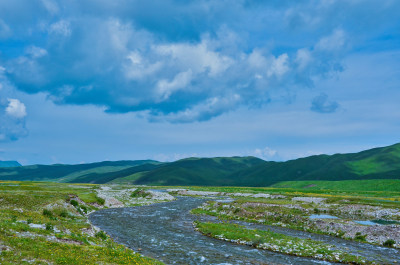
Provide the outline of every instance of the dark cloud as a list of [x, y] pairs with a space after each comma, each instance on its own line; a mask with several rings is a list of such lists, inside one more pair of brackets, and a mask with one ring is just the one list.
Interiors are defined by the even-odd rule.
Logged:
[[337, 102], [333, 101], [329, 101], [328, 96], [327, 94], [321, 93], [320, 95], [316, 97], [312, 100], [312, 104], [310, 109], [315, 112], [322, 113], [332, 113], [336, 111], [339, 107], [339, 105]]
[[[357, 39], [364, 38], [369, 31], [364, 30], [354, 38], [354, 29], [350, 21], [361, 23], [371, 18], [370, 12], [377, 3], [366, 1], [367, 6], [357, 11], [361, 4], [332, 1], [301, 3], [294, 1], [289, 4], [283, 4], [279, 1], [208, 1], [156, 0], [147, 2], [130, 0], [104, 1], [84, 0], [80, 1], [54, 0], [18, 0], [0, 4], [0, 38], [7, 38], [0, 45], [0, 61], [5, 68], [7, 76], [19, 89], [29, 93], [46, 92], [51, 100], [58, 104], [97, 105], [112, 113], [135, 112], [155, 121], [186, 122], [206, 120], [242, 106], [248, 107], [261, 106], [271, 101], [274, 95], [290, 90], [293, 95], [298, 87], [312, 87], [314, 78], [326, 78], [343, 70], [341, 60]], [[389, 3], [379, 11], [394, 16], [398, 3]], [[378, 14], [380, 27], [385, 27], [390, 19]], [[344, 12], [356, 15], [348, 16]]]

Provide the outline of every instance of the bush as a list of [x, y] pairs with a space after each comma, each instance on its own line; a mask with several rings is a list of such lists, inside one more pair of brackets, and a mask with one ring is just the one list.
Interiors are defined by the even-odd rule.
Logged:
[[63, 209], [59, 214], [60, 217], [65, 217], [63, 218], [69, 217], [69, 214], [67, 210], [65, 209]]
[[96, 196], [96, 199], [97, 203], [101, 204], [99, 205], [104, 205], [105, 203], [105, 199], [101, 198]]
[[88, 210], [86, 206], [82, 205], [81, 204], [80, 208], [86, 215], [88, 211]]
[[136, 190], [132, 192], [131, 197], [136, 198], [140, 197], [143, 198], [144, 198], [151, 195], [151, 193], [144, 190], [144, 189], [139, 188], [137, 189]]
[[355, 235], [355, 238], [353, 239], [360, 241], [366, 241], [366, 235], [363, 235], [359, 232], [358, 231]]
[[53, 225], [49, 223], [46, 223], [46, 230], [52, 231], [53, 229]]
[[100, 231], [96, 233], [95, 236], [96, 237], [101, 239], [102, 240], [106, 240], [107, 238], [107, 234], [105, 232], [101, 231]]
[[78, 201], [74, 200], [71, 200], [70, 203], [72, 205], [75, 207], [78, 207], [79, 205]]
[[53, 216], [52, 212], [51, 211], [47, 209], [43, 209], [43, 213], [41, 213], [45, 216], [49, 217], [49, 218]]
[[396, 243], [393, 239], [390, 239], [386, 240], [383, 244], [383, 246], [389, 247], [393, 247]]

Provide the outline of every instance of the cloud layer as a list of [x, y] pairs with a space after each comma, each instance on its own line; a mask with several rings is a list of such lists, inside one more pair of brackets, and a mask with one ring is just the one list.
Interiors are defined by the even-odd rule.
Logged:
[[[168, 121], [174, 123], [181, 123], [206, 120], [241, 107], [259, 107], [282, 97], [288, 90], [295, 94], [305, 87], [313, 87], [315, 80], [333, 76], [344, 69], [341, 60], [353, 47], [380, 36], [382, 29], [393, 27], [393, 17], [397, 16], [398, 2], [384, 0], [384, 4], [374, 1], [311, 1], [307, 3], [271, 1], [208, 1], [153, 0], [147, 3], [131, 0], [102, 1], [84, 0], [80, 1], [58, 0], [16, 0], [1, 3], [0, 19], [0, 63], [5, 69], [6, 76], [18, 89], [30, 93], [46, 92], [51, 100], [58, 104], [89, 104], [99, 106], [111, 113], [136, 112], [152, 121]], [[331, 112], [337, 108], [337, 103], [326, 102], [323, 95], [313, 100], [312, 111]], [[24, 109], [15, 99], [8, 108], [17, 120], [23, 118]]]
[[19, 100], [15, 98], [11, 98], [14, 96], [14, 89], [7, 81], [3, 74], [4, 69], [0, 69], [0, 142], [12, 141], [25, 136], [28, 134], [25, 124], [25, 117], [27, 113], [25, 105]]

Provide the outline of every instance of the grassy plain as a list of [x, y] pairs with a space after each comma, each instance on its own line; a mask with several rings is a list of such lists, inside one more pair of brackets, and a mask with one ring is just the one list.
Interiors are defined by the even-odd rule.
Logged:
[[206, 235], [219, 239], [240, 244], [250, 245], [254, 247], [297, 256], [308, 257], [335, 262], [358, 264], [366, 264], [367, 260], [365, 257], [352, 255], [339, 250], [335, 250], [335, 246], [318, 241], [307, 239], [302, 239], [295, 237], [273, 232], [254, 229], [247, 229], [244, 227], [236, 224], [226, 223], [212, 223], [196, 222], [195, 226], [197, 230]]
[[82, 184], [77, 185], [40, 182], [24, 182], [2, 181], [0, 185], [0, 264], [162, 264], [150, 258], [144, 257], [125, 247], [116, 243], [104, 233], [93, 229], [89, 223], [86, 214], [97, 209], [105, 201], [97, 196], [98, 185]]

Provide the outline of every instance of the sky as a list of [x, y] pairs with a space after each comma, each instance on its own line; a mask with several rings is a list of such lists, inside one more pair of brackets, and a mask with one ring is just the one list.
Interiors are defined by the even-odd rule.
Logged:
[[23, 164], [85, 163], [108, 160], [154, 159], [161, 161], [172, 161], [187, 157], [240, 156], [256, 156], [266, 160], [282, 161], [311, 155], [354, 152], [400, 142], [400, 0], [339, 0], [279, 1], [239, 0], [235, 1], [189, 0], [0, 0], [0, 160], [16, 160]]

